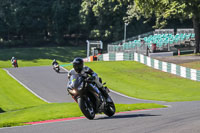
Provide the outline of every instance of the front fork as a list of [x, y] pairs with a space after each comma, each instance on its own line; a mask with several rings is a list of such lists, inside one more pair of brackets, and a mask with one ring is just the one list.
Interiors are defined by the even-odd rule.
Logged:
[[97, 102], [96, 107], [97, 109], [102, 103], [104, 101], [103, 98], [101, 91], [94, 85], [93, 84], [89, 84], [89, 88], [94, 95], [96, 100], [96, 104]]

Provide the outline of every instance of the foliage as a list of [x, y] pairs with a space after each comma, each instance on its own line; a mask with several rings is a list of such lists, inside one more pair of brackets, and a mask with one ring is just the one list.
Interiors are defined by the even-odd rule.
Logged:
[[74, 33], [79, 34], [79, 18], [80, 0], [44, 0], [40, 1], [30, 0], [2, 0], [0, 6], [0, 39], [4, 42], [8, 42], [7, 46], [8, 45], [16, 45], [11, 43], [13, 41], [16, 43], [15, 41], [18, 40], [18, 44], [21, 43], [25, 45], [24, 43], [27, 42], [26, 44], [38, 45], [38, 43], [51, 42], [55, 42], [60, 44]]
[[[1, 0], [0, 5], [0, 47], [18, 47], [23, 46], [27, 47], [31, 46], [58, 45], [70, 45], [85, 44], [85, 40], [90, 39], [102, 40], [106, 42], [118, 41], [123, 39], [124, 31], [124, 23], [128, 22], [129, 24], [127, 28], [127, 37], [132, 37], [132, 36], [151, 31], [155, 19], [157, 27], [164, 27], [168, 21], [172, 21], [174, 27], [171, 25], [168, 26], [173, 28], [180, 27], [182, 25], [174, 23], [174, 21], [177, 22], [176, 16], [182, 20], [193, 18], [195, 30], [199, 28], [199, 18], [198, 14], [199, 10], [199, 0], [140, 0], [99, 0], [44, 0], [40, 1], [32, 0]], [[184, 27], [189, 26], [183, 22]], [[148, 23], [143, 24], [144, 19]], [[136, 18], [140, 18], [139, 22]], [[199, 42], [197, 37], [196, 40]]]
[[164, 27], [167, 23], [167, 19], [168, 20], [172, 18], [178, 18], [182, 20], [185, 19], [192, 19], [193, 21], [193, 26], [195, 30], [196, 47], [196, 51], [198, 54], [199, 50], [199, 45], [200, 21], [200, 14], [199, 16], [200, 8], [200, 1], [198, 0], [135, 0], [133, 4], [131, 5], [129, 5], [129, 10], [127, 11], [128, 17], [125, 18], [129, 21], [130, 21], [134, 18], [141, 19], [139, 18], [143, 17], [147, 19], [147, 21], [153, 17], [151, 16], [155, 16], [156, 18], [156, 23], [155, 27], [160, 28]]
[[[103, 39], [103, 40], [107, 39], [112, 40], [122, 40], [124, 33], [124, 28], [125, 20], [123, 19], [126, 15], [128, 5], [129, 5], [133, 2], [129, 0], [94, 0], [90, 1], [86, 0], [83, 0], [81, 7], [82, 5], [82, 7], [80, 11], [82, 22], [85, 26], [85, 27], [90, 29], [90, 33], [89, 33], [91, 38]], [[153, 25], [151, 24], [145, 24], [145, 25], [140, 21], [135, 20], [128, 25], [128, 29], [132, 29], [131, 30], [127, 30], [127, 34], [129, 37], [132, 36], [146, 32], [152, 30], [151, 26]]]

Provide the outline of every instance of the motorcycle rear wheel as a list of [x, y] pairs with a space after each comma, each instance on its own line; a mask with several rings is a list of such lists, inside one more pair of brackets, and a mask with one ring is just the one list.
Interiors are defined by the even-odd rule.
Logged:
[[84, 115], [85, 115], [85, 117], [91, 120], [94, 119], [95, 115], [95, 112], [91, 102], [89, 101], [89, 97], [85, 97], [87, 98], [78, 98], [78, 101], [77, 99], [79, 106], [79, 107]]

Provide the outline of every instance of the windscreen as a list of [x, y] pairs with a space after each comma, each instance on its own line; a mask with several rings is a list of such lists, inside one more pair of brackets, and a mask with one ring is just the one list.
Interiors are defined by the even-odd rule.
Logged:
[[69, 82], [69, 86], [71, 86], [71, 88], [78, 88], [82, 81], [82, 79], [81, 75], [75, 74], [76, 75], [71, 75]]

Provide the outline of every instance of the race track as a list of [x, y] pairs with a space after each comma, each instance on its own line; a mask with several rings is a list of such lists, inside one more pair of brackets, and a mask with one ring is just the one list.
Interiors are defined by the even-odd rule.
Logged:
[[[104, 115], [100, 115], [96, 116], [94, 120], [83, 119], [42, 124], [16, 127], [6, 128], [1, 128], [0, 133], [74, 133], [105, 133], [168, 133], [200, 133], [200, 101], [195, 101], [193, 102], [178, 102], [172, 103], [158, 102], [166, 105], [170, 105], [168, 108], [164, 109], [145, 111], [139, 111], [126, 113], [116, 114], [112, 117], [107, 117]], [[65, 70], [61, 70], [60, 74], [53, 71], [51, 67], [46, 66], [44, 67], [27, 67], [15, 69], [11, 68], [7, 70], [16, 78], [39, 96], [47, 101], [52, 102], [74, 102], [71, 97], [67, 94], [66, 90], [67, 80], [66, 81], [67, 74]], [[131, 99], [111, 92], [111, 95], [115, 103], [134, 103], [138, 102], [142, 103], [147, 102], [154, 102], [152, 101], [135, 99]]]
[[[56, 73], [52, 68], [51, 66], [43, 66], [41, 67], [31, 67], [13, 68], [9, 68], [5, 69], [8, 70], [10, 74], [14, 76], [15, 78], [21, 82], [38, 95], [43, 99], [44, 99], [49, 102], [57, 103], [66, 102], [74, 102], [74, 101], [70, 95], [69, 96], [66, 89], [67, 85], [67, 72], [65, 69], [61, 69], [60, 73]], [[113, 98], [114, 102], [119, 103], [130, 103], [141, 102], [141, 100], [130, 99], [115, 93], [111, 92], [110, 93], [111, 97]], [[150, 102], [152, 101], [144, 100], [144, 102]]]

